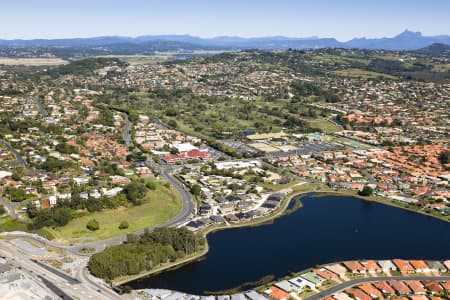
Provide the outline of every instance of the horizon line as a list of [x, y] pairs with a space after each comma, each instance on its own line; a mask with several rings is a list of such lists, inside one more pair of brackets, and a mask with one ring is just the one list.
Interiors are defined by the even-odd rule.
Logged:
[[430, 35], [423, 35], [421, 31], [417, 31], [406, 29], [392, 36], [375, 36], [371, 37], [365, 36], [356, 36], [346, 40], [340, 40], [332, 36], [320, 36], [316, 35], [304, 36], [286, 36], [281, 34], [279, 35], [259, 35], [251, 36], [229, 35], [221, 35], [207, 36], [195, 35], [187, 33], [175, 33], [153, 34], [127, 35], [121, 35], [111, 34], [87, 36], [46, 37], [18, 38], [0, 38], [0, 40], [7, 41], [16, 41], [20, 40], [24, 41], [37, 40], [55, 40], [78, 39], [108, 38], [116, 37], [119, 38], [134, 38], [132, 39], [143, 37], [168, 37], [166, 36], [180, 37], [184, 36], [189, 37], [204, 39], [229, 38], [254, 39], [261, 38], [275, 38], [298, 39], [334, 39], [339, 42], [346, 42], [350, 41], [354, 39], [372, 39], [393, 38], [403, 33], [407, 32], [418, 33], [424, 37], [449, 36], [450, 34], [445, 33]]

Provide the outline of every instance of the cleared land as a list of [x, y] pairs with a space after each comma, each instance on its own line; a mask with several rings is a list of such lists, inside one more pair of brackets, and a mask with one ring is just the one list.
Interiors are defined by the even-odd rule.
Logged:
[[350, 77], [357, 77], [370, 79], [371, 78], [376, 78], [383, 77], [389, 79], [397, 79], [397, 77], [390, 75], [387, 74], [370, 71], [365, 70], [356, 68], [350, 68], [348, 69], [340, 70], [332, 72], [334, 73], [341, 76]]
[[196, 56], [200, 55], [205, 56], [219, 54], [225, 51], [220, 51], [210, 50], [212, 51], [204, 50], [197, 50], [189, 52], [184, 51], [176, 52], [178, 51], [156, 52], [150, 55], [114, 55], [100, 56], [102, 57], [117, 58], [130, 64], [131, 65], [137, 65], [157, 63], [175, 59], [178, 57], [189, 56]]
[[450, 64], [440, 64], [433, 66], [433, 69], [432, 70], [436, 72], [445, 72], [450, 71]]
[[11, 66], [15, 65], [30, 66], [48, 66], [66, 64], [68, 63], [68, 61], [58, 58], [14, 58], [0, 57], [0, 65], [7, 65]]
[[[177, 215], [181, 209], [181, 201], [177, 192], [171, 188], [170, 189], [159, 183], [156, 190], [150, 190], [147, 195], [142, 205], [132, 207], [124, 209], [107, 209], [100, 212], [91, 213], [87, 215], [73, 220], [63, 227], [58, 229], [49, 229], [57, 239], [63, 242], [79, 242], [83, 240], [92, 240], [105, 239], [123, 234], [137, 231], [162, 223], [171, 219]], [[96, 231], [90, 231], [85, 227], [90, 219], [96, 219], [99, 223], [100, 229]], [[119, 224], [124, 220], [129, 223], [129, 228], [124, 230], [118, 228]]]
[[341, 131], [341, 128], [338, 126], [327, 120], [323, 119], [315, 119], [313, 120], [308, 120], [309, 123], [311, 127], [320, 129], [325, 133], [333, 133], [339, 131]]

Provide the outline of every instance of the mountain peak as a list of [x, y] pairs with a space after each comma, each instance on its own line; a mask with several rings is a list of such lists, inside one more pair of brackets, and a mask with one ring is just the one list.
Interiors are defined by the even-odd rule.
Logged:
[[401, 33], [400, 34], [395, 37], [397, 38], [399, 37], [404, 38], [418, 38], [422, 37], [422, 36], [421, 32], [417, 32], [411, 31], [407, 29]]

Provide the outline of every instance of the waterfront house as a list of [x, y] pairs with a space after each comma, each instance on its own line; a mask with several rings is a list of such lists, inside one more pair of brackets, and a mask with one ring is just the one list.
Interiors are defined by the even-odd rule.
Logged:
[[289, 280], [288, 281], [293, 284], [303, 289], [303, 288], [307, 286], [308, 287], [312, 289], [315, 287], [315, 284], [301, 277], [296, 277]]
[[251, 300], [266, 300], [268, 299], [264, 296], [260, 294], [255, 291], [251, 290], [244, 294]]
[[286, 300], [290, 297], [288, 293], [274, 286], [272, 286], [267, 290], [265, 292], [266, 294], [273, 299], [278, 300]]
[[368, 260], [366, 261], [361, 261], [361, 265], [366, 268], [369, 273], [376, 273], [381, 272], [381, 267], [373, 260]]
[[293, 291], [297, 293], [299, 293], [303, 290], [301, 288], [296, 285], [293, 284], [286, 280], [284, 280], [274, 284], [277, 287], [289, 293]]
[[431, 271], [438, 272], [446, 272], [447, 270], [447, 269], [441, 262], [437, 261], [433, 261], [427, 260], [426, 263], [429, 267]]
[[403, 274], [412, 273], [414, 272], [414, 268], [412, 267], [408, 261], [400, 259], [394, 259], [393, 262], [396, 266]]
[[450, 270], [450, 260], [447, 260], [443, 262], [443, 263], [449, 272]]
[[338, 264], [334, 264], [330, 265], [324, 266], [326, 267], [324, 268], [336, 274], [340, 277], [345, 277], [346, 269], [342, 265]]
[[230, 296], [231, 300], [247, 300], [247, 299], [244, 294], [235, 294]]
[[415, 270], [415, 272], [423, 273], [424, 272], [429, 272], [431, 271], [428, 266], [425, 262], [426, 261], [420, 260], [410, 260], [409, 262], [411, 265]]
[[388, 272], [397, 270], [397, 267], [393, 264], [391, 260], [379, 260], [378, 263], [384, 272]]
[[347, 269], [349, 271], [354, 274], [364, 274], [366, 273], [366, 269], [362, 264], [357, 261], [346, 261], [342, 263]]
[[309, 273], [302, 274], [301, 277], [311, 282], [316, 286], [320, 286], [325, 279], [318, 275], [313, 272], [307, 272]]
[[338, 277], [338, 275], [333, 272], [330, 271], [324, 268], [319, 268], [321, 269], [313, 269], [313, 272], [319, 276], [328, 280], [337, 279]]

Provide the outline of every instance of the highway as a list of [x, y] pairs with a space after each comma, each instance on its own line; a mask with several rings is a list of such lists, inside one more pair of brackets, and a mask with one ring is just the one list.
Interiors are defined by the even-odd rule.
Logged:
[[118, 300], [123, 298], [99, 280], [93, 279], [87, 270], [86, 266], [87, 262], [87, 258], [79, 258], [73, 273], [73, 277], [49, 266], [31, 259], [29, 254], [1, 239], [0, 244], [0, 253], [7, 258], [10, 263], [15, 267], [20, 269], [25, 272], [39, 284], [43, 283], [49, 290], [62, 299], [111, 299]]
[[360, 278], [345, 282], [332, 287], [324, 291], [318, 293], [309, 297], [306, 297], [305, 300], [318, 300], [329, 296], [333, 294], [362, 283], [367, 283], [372, 282], [394, 280], [420, 280], [418, 281], [425, 280], [449, 280], [450, 276], [392, 276], [390, 277], [386, 276], [381, 277], [376, 277]]

